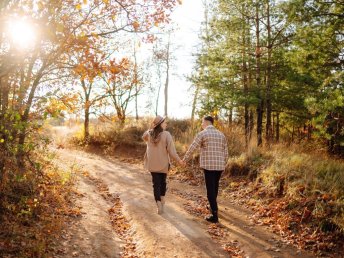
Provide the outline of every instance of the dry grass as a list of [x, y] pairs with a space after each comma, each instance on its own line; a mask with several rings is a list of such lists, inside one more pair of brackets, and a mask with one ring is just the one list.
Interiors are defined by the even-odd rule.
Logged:
[[[90, 137], [87, 143], [83, 140], [83, 130], [81, 126], [74, 134], [71, 138], [71, 142], [75, 145], [94, 148], [98, 148], [108, 154], [116, 156], [118, 152], [125, 153], [129, 153], [129, 149], [131, 149], [133, 158], [142, 159], [144, 152], [146, 146], [141, 138], [144, 132], [150, 128], [151, 122], [154, 118], [148, 118], [137, 120], [128, 118], [124, 125], [114, 122], [108, 122], [110, 121], [92, 123], [90, 126]], [[185, 152], [185, 143], [186, 139], [191, 138], [189, 131], [189, 120], [172, 120], [168, 120], [168, 130], [172, 135], [175, 140], [176, 149], [180, 153]]]
[[75, 132], [71, 141], [79, 145], [83, 145], [87, 144], [102, 147], [110, 146], [115, 147], [119, 145], [135, 145], [139, 142], [142, 141], [141, 138], [146, 126], [146, 122], [147, 121], [143, 120], [135, 124], [133, 121], [129, 120], [124, 126], [119, 123], [109, 122], [99, 122], [90, 124], [90, 129], [89, 127], [90, 135], [90, 139], [86, 144], [84, 141], [84, 134], [82, 126]]
[[340, 160], [335, 160], [323, 155], [298, 152], [292, 149], [286, 149], [279, 146], [272, 151], [273, 161], [266, 169], [262, 170], [260, 176], [267, 188], [271, 189], [271, 191], [278, 191], [282, 180], [285, 185], [283, 191], [284, 195], [293, 199], [300, 200], [305, 197], [315, 198], [315, 206], [312, 211], [312, 215], [320, 219], [329, 220], [344, 231], [344, 163]]
[[248, 175], [255, 184], [259, 184], [260, 190], [266, 192], [266, 196], [272, 196], [275, 198], [283, 198], [289, 202], [294, 203], [292, 206], [300, 209], [304, 208], [302, 203], [306, 202], [311, 203], [308, 208], [311, 212], [311, 216], [318, 221], [318, 227], [326, 231], [336, 228], [344, 230], [344, 161], [333, 159], [318, 151], [314, 152], [310, 152], [309, 148], [303, 150], [300, 145], [288, 146], [281, 144], [273, 146], [271, 149], [262, 149], [253, 148], [237, 157], [232, 158], [228, 164], [228, 170], [230, 175]]

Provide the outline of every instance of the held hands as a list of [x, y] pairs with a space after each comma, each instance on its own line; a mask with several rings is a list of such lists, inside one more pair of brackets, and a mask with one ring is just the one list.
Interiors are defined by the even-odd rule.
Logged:
[[181, 160], [178, 162], [181, 167], [185, 167], [186, 166], [186, 162], [183, 160]]

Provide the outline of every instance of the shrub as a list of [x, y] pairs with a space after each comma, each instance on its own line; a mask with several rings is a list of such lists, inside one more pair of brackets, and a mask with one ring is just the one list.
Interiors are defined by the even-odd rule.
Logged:
[[51, 245], [54, 239], [54, 234], [60, 234], [60, 230], [66, 215], [69, 211], [71, 190], [73, 186], [73, 179], [72, 174], [68, 171], [62, 171], [58, 168], [54, 166], [49, 157], [51, 154], [45, 151], [36, 151], [30, 153], [30, 158], [34, 161], [31, 165], [27, 165], [24, 172], [15, 167], [15, 163], [11, 164], [7, 163], [5, 170], [6, 174], [16, 173], [11, 177], [7, 177], [7, 184], [2, 185], [0, 193], [0, 219], [1, 223], [0, 232], [0, 242], [7, 248], [0, 248], [1, 257], [42, 257], [47, 255], [51, 249]]

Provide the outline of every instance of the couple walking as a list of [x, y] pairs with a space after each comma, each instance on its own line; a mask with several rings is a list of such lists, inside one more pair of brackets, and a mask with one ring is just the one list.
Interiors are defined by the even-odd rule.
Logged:
[[228, 157], [227, 141], [223, 133], [219, 131], [213, 126], [214, 120], [211, 116], [205, 116], [202, 120], [202, 125], [203, 131], [197, 134], [194, 140], [187, 151], [183, 159], [178, 156], [171, 134], [166, 130], [167, 126], [166, 118], [157, 115], [153, 121], [150, 129], [144, 133], [142, 137], [147, 145], [147, 150], [145, 156], [145, 168], [151, 173], [152, 177], [154, 197], [158, 208], [158, 214], [162, 214], [165, 205], [166, 183], [167, 174], [170, 167], [170, 157], [182, 166], [186, 166], [186, 162], [190, 159], [192, 153], [198, 149], [200, 150], [200, 166], [204, 172], [207, 193], [207, 197], [212, 215], [205, 219], [213, 223], [218, 223], [218, 211], [217, 198], [221, 174], [225, 167]]

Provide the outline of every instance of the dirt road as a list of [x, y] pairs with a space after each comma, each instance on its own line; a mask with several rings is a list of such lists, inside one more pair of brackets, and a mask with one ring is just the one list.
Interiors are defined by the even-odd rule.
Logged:
[[[313, 257], [308, 254], [286, 244], [274, 234], [269, 232], [267, 228], [253, 224], [250, 220], [250, 212], [238, 206], [219, 197], [220, 225], [214, 226], [204, 221], [200, 216], [196, 216], [187, 211], [190, 206], [197, 206], [197, 202], [204, 197], [204, 191], [202, 187], [193, 186], [173, 180], [169, 180], [165, 213], [161, 215], [157, 214], [152, 192], [151, 176], [136, 165], [125, 164], [118, 161], [79, 151], [62, 149], [57, 151], [59, 163], [65, 165], [75, 164], [85, 173], [107, 185], [109, 194], [117, 194], [123, 204], [122, 211], [125, 218], [129, 221], [130, 227], [129, 231], [130, 237], [135, 244], [137, 257], [231, 257], [224, 247], [236, 247], [243, 251], [243, 257]], [[77, 202], [82, 212], [82, 216], [74, 224], [66, 234], [65, 240], [68, 246], [56, 257], [120, 257], [123, 250], [124, 242], [111, 227], [108, 211], [112, 206], [111, 201], [102, 198], [93, 181], [81, 175], [78, 184], [80, 197]]]

